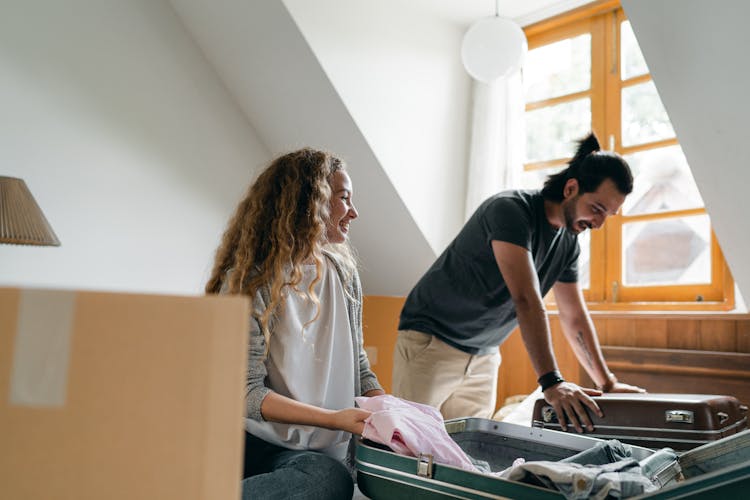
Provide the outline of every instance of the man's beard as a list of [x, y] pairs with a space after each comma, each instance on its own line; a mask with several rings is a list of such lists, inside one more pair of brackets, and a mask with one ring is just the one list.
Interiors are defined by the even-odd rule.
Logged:
[[577, 212], [575, 207], [575, 203], [580, 196], [581, 195], [576, 195], [573, 199], [563, 202], [563, 212], [566, 229], [572, 234], [577, 236], [581, 231], [577, 231], [576, 218], [577, 220]]

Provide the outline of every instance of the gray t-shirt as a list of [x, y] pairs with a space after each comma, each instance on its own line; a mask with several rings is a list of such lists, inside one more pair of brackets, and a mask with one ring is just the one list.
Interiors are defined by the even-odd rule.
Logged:
[[434, 335], [454, 347], [471, 354], [487, 354], [504, 341], [517, 324], [515, 306], [497, 265], [491, 245], [492, 240], [504, 241], [524, 247], [531, 252], [543, 296], [557, 282], [577, 282], [577, 261], [580, 251], [576, 236], [563, 227], [556, 229], [549, 224], [545, 214], [543, 198], [539, 190], [529, 191], [512, 190], [499, 193], [482, 203], [452, 242], [420, 280], [408, 296], [400, 317], [399, 330], [414, 330]]

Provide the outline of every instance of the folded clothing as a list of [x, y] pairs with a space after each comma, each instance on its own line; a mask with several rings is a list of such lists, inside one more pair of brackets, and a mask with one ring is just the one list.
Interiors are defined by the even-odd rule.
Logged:
[[558, 490], [569, 500], [585, 499], [628, 498], [656, 490], [664, 486], [665, 472], [678, 471], [676, 454], [669, 448], [661, 449], [640, 462], [632, 458], [630, 447], [614, 440], [599, 443], [590, 449], [559, 462], [535, 461], [513, 466], [499, 473], [498, 477]]
[[480, 472], [465, 453], [446, 432], [442, 416], [436, 408], [426, 405], [408, 401], [389, 395], [382, 395], [371, 397], [355, 397], [358, 406], [374, 413], [366, 419], [362, 437], [387, 446], [397, 453], [409, 456], [417, 456], [421, 454], [431, 454], [435, 462], [453, 466], [475, 472]]

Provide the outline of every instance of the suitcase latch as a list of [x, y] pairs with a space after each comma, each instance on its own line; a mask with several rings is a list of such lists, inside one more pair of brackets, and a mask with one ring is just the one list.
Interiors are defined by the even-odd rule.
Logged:
[[453, 421], [445, 422], [445, 428], [447, 433], [450, 434], [462, 432], [466, 429], [466, 420], [459, 420], [457, 421]]
[[694, 412], [687, 410], [667, 410], [665, 413], [665, 421], [668, 423], [681, 423], [692, 424], [694, 421]]
[[426, 454], [420, 453], [417, 459], [417, 475], [421, 477], [432, 478], [433, 472], [433, 456], [430, 454]]
[[542, 420], [546, 423], [558, 422], [554, 408], [550, 406], [543, 406], [541, 412]]

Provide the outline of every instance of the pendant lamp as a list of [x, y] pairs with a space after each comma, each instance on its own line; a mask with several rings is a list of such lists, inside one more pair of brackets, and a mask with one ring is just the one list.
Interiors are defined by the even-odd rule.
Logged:
[[475, 79], [482, 82], [489, 83], [505, 76], [522, 67], [528, 46], [524, 32], [514, 21], [499, 16], [499, 0], [496, 4], [496, 15], [481, 19], [472, 24], [464, 36], [461, 51], [462, 62], [468, 73]]

